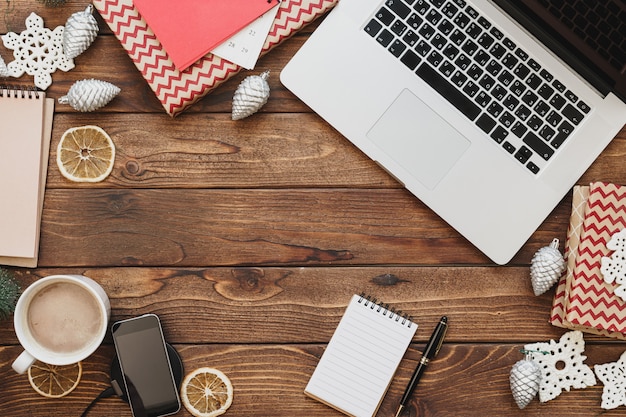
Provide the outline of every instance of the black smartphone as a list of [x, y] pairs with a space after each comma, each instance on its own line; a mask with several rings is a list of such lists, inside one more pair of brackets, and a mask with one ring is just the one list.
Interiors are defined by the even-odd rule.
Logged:
[[157, 417], [176, 413], [180, 408], [180, 400], [177, 387], [174, 378], [159, 318], [154, 314], [148, 314], [131, 319], [115, 322], [112, 327], [112, 334], [126, 389], [126, 394], [134, 417]]

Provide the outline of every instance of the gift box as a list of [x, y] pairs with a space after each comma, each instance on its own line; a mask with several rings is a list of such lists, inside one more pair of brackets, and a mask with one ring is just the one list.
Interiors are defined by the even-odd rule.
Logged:
[[[131, 0], [93, 0], [94, 6], [114, 33], [158, 98], [167, 113], [171, 116], [175, 116], [200, 99], [241, 70], [241, 67], [212, 54], [207, 55], [183, 71], [177, 69], [153, 32], [141, 16]], [[336, 4], [339, 0], [283, 0], [279, 6], [278, 12], [260, 55], [265, 54], [301, 29], [307, 24], [324, 14]]]
[[613, 235], [626, 227], [626, 187], [608, 183], [597, 182], [587, 186], [576, 186], [573, 191], [572, 212], [568, 229], [565, 253], [567, 268], [565, 275], [561, 278], [557, 287], [553, 304], [550, 321], [555, 326], [626, 340], [626, 303], [614, 293], [617, 284], [606, 282], [600, 269], [602, 257], [610, 256], [612, 251], [607, 248], [607, 244]]

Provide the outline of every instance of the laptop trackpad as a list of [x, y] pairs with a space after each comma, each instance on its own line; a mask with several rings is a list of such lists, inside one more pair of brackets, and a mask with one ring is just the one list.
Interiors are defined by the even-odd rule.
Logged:
[[466, 138], [410, 91], [405, 88], [367, 134], [367, 137], [383, 150], [400, 165], [409, 172], [427, 188], [433, 189], [449, 171], [470, 145], [470, 141]]

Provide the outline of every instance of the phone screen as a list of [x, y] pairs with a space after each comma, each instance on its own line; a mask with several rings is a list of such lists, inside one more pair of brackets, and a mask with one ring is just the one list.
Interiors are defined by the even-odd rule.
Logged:
[[168, 356], [158, 317], [154, 315], [146, 315], [134, 319], [118, 322], [113, 325], [113, 335], [118, 357], [126, 385], [127, 394], [134, 417], [153, 417], [176, 413], [180, 408], [180, 404], [177, 387], [174, 381]]

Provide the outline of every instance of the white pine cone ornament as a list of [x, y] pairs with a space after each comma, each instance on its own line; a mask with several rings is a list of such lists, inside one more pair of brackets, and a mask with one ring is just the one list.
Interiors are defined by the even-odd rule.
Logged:
[[267, 102], [270, 92], [270, 88], [267, 80], [270, 71], [268, 70], [259, 75], [247, 76], [238, 86], [234, 94], [232, 106], [232, 120], [241, 120], [255, 113]]
[[72, 59], [76, 57], [86, 50], [90, 46], [97, 36], [98, 32], [98, 23], [92, 14], [93, 10], [93, 5], [89, 4], [84, 11], [74, 13], [67, 19], [64, 30], [62, 40], [63, 52], [67, 58]]
[[10, 74], [5, 62], [1, 56], [0, 58], [0, 77], [8, 77]]
[[68, 104], [76, 110], [83, 112], [90, 112], [102, 107], [109, 103], [121, 90], [116, 86], [110, 83], [104, 81], [92, 79], [76, 81], [65, 96], [59, 98], [58, 102], [62, 104]]
[[520, 409], [525, 408], [533, 399], [538, 394], [541, 377], [541, 371], [539, 365], [526, 354], [526, 358], [519, 361], [513, 365], [510, 374], [510, 385], [513, 397], [516, 403]]
[[566, 268], [566, 264], [562, 254], [558, 251], [559, 244], [559, 240], [555, 238], [550, 245], [540, 248], [534, 255], [531, 262], [530, 273], [534, 294], [538, 296], [544, 293], [556, 283]]

